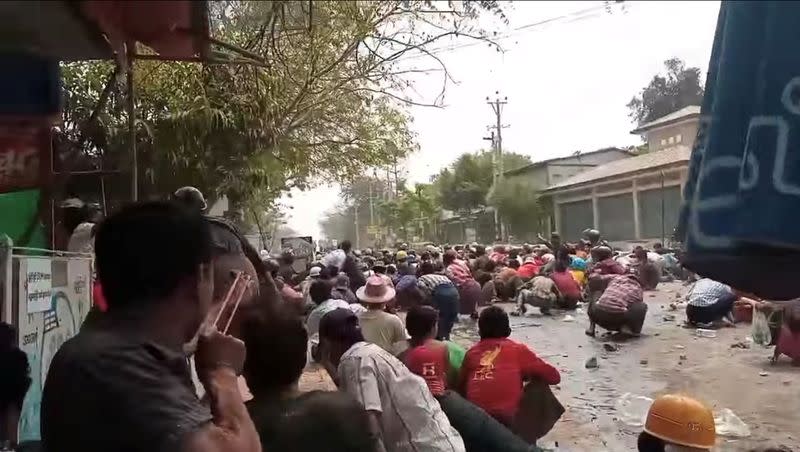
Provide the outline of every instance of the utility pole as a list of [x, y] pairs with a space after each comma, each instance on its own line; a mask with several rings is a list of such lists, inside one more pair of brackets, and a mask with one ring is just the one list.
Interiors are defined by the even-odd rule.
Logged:
[[355, 247], [356, 249], [360, 249], [360, 236], [358, 216], [358, 208], [359, 200], [355, 200], [357, 201], [354, 204], [354, 214], [355, 236]]
[[[507, 96], [501, 100], [499, 96], [499, 91], [496, 91], [496, 96], [493, 102], [487, 95], [486, 100], [487, 104], [491, 107], [496, 119], [496, 125], [492, 127], [495, 129], [492, 135], [493, 139], [493, 183], [495, 187], [502, 181], [503, 175], [502, 136], [502, 114], [504, 106], [507, 104]], [[501, 240], [505, 240], [505, 232], [502, 224], [500, 220], [499, 212], [497, 208], [494, 209], [494, 217], [496, 236], [501, 238]]]

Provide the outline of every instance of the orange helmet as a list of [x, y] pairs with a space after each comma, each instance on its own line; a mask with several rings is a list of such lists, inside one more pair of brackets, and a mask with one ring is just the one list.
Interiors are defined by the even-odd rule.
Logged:
[[702, 403], [688, 396], [668, 394], [657, 398], [652, 404], [649, 410], [644, 428], [644, 431], [656, 437], [673, 444], [702, 449], [709, 449], [714, 447], [716, 439], [715, 425], [712, 411]]

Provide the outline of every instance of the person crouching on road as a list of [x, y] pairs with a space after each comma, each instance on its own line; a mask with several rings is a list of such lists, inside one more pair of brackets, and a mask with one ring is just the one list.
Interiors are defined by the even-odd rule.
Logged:
[[420, 267], [420, 275], [417, 279], [418, 286], [425, 295], [427, 303], [436, 308], [439, 314], [438, 335], [438, 340], [448, 340], [453, 326], [457, 319], [459, 306], [459, 293], [454, 283], [445, 275], [433, 273], [435, 268], [429, 263], [423, 263]]
[[615, 276], [609, 282], [607, 287], [597, 301], [590, 303], [588, 310], [590, 325], [585, 334], [595, 336], [596, 325], [599, 325], [607, 330], [619, 332], [632, 336], [638, 336], [641, 332], [648, 307], [643, 300], [643, 292], [641, 284], [635, 275], [629, 274]]
[[[536, 428], [537, 432], [532, 438], [522, 434], [523, 427], [519, 425], [517, 417], [524, 391], [538, 392], [539, 396], [554, 398], [548, 386], [560, 383], [561, 377], [557, 369], [540, 358], [524, 344], [516, 342], [508, 338], [511, 332], [508, 316], [501, 307], [491, 306], [482, 311], [478, 321], [480, 341], [467, 351], [460, 374], [460, 391], [470, 401], [482, 408], [504, 425], [511, 427], [513, 431], [532, 443], [544, 434], [540, 430], [549, 430], [563, 412], [563, 406], [558, 413], [549, 412], [549, 419], [541, 418], [539, 422], [550, 423], [544, 428]], [[547, 403], [544, 398], [540, 398], [542, 404]], [[532, 401], [535, 406], [540, 401]]]
[[733, 313], [734, 304], [741, 298], [731, 287], [723, 283], [715, 281], [709, 278], [703, 278], [696, 282], [688, 296], [688, 303], [686, 308], [687, 322], [693, 325], [704, 326], [732, 326], [734, 322]]
[[711, 409], [700, 402], [688, 396], [668, 394], [659, 397], [652, 404], [647, 415], [644, 428], [639, 436], [637, 445], [639, 452], [664, 452], [669, 451], [696, 452], [709, 451], [715, 446], [716, 436], [714, 417]]
[[410, 348], [401, 359], [411, 371], [424, 379], [430, 391], [439, 402], [450, 422], [461, 435], [465, 443], [467, 451], [496, 452], [527, 452], [532, 448], [527, 442], [513, 434], [508, 428], [451, 389], [457, 385], [459, 371], [466, 351], [458, 345], [451, 342], [442, 342], [435, 339], [437, 326], [437, 311], [429, 306], [418, 306], [409, 310], [406, 319], [407, 330], [411, 338], [409, 342]]
[[399, 360], [378, 346], [365, 341], [357, 317], [350, 310], [338, 309], [325, 315], [320, 324], [320, 345], [323, 364], [340, 389], [354, 398], [367, 412], [370, 418], [370, 431], [378, 438], [380, 452], [434, 451], [449, 452], [466, 452], [462, 438], [452, 426], [436, 400], [428, 389], [424, 380], [415, 375]]
[[569, 269], [571, 258], [567, 249], [563, 247], [558, 250], [555, 262], [554, 271], [550, 274], [550, 278], [554, 281], [557, 288], [561, 295], [556, 303], [558, 307], [564, 309], [575, 309], [582, 300], [582, 289], [579, 283], [575, 279]]
[[448, 250], [443, 257], [443, 263], [445, 267], [445, 273], [456, 286], [459, 294], [460, 303], [459, 314], [465, 315], [469, 315], [474, 319], [478, 319], [477, 306], [481, 298], [481, 286], [473, 277], [468, 265], [462, 260], [458, 259], [456, 252], [452, 250]]
[[520, 290], [517, 296], [517, 311], [511, 315], [524, 315], [527, 310], [526, 305], [538, 307], [543, 315], [550, 315], [550, 310], [555, 306], [561, 295], [553, 279], [545, 276], [535, 276], [531, 281], [527, 283]]

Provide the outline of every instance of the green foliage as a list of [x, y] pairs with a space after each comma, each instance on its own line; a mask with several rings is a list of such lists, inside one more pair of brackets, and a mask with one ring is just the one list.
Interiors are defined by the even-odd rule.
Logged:
[[634, 96], [627, 105], [630, 111], [629, 116], [639, 125], [652, 121], [690, 105], [700, 105], [704, 92], [701, 82], [701, 73], [699, 68], [695, 67], [686, 68], [684, 62], [676, 57], [663, 62], [667, 73], [655, 75], [648, 85], [641, 90], [638, 95]]
[[[426, 47], [460, 35], [481, 39], [484, 33], [471, 27], [480, 11], [503, 15], [496, 2], [452, 2], [445, 8], [435, 2], [394, 0], [366, 2], [236, 1], [209, 2], [212, 36], [263, 57], [265, 65], [208, 65], [138, 61], [134, 64], [141, 196], [163, 196], [181, 185], [196, 185], [211, 198], [225, 193], [237, 208], [253, 198], [274, 199], [290, 188], [305, 188], [319, 181], [349, 182], [371, 168], [382, 168], [397, 162], [416, 149], [414, 136], [408, 129], [409, 118], [403, 107], [409, 102], [407, 74], [420, 71], [397, 63], [406, 54], [426, 55]], [[59, 139], [65, 149], [76, 144], [82, 132], [89, 138], [80, 151], [96, 160], [94, 165], [129, 170], [124, 90], [117, 86], [111, 94], [107, 108], [99, 114], [96, 130], [81, 130], [98, 99], [112, 67], [106, 62], [63, 64], [65, 96], [65, 126]], [[428, 60], [441, 65], [440, 59], [428, 54]]]
[[545, 222], [547, 218], [545, 203], [541, 202], [539, 194], [522, 178], [505, 178], [493, 187], [487, 197], [487, 203], [497, 209], [502, 221], [506, 225], [508, 235], [513, 235], [518, 239], [523, 239], [535, 236], [536, 232], [544, 231]]
[[[487, 195], [493, 183], [492, 169], [493, 165], [493, 154], [489, 152], [480, 152], [476, 154], [463, 154], [448, 168], [441, 171], [436, 177], [434, 183], [438, 189], [442, 208], [456, 212], [466, 212], [471, 210], [485, 207], [487, 203]], [[530, 158], [524, 155], [508, 152], [503, 154], [504, 164], [504, 169], [509, 170], [521, 167], [531, 163]]]

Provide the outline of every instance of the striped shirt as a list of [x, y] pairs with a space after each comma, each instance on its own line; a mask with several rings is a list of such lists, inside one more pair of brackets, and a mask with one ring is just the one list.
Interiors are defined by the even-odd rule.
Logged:
[[454, 429], [422, 378], [414, 374], [396, 358], [376, 345], [360, 341], [343, 354], [338, 367], [340, 389], [355, 398], [366, 410], [379, 412], [384, 444], [387, 452], [465, 452], [465, 446], [459, 433]]
[[438, 286], [446, 284], [449, 285], [454, 285], [452, 281], [446, 276], [439, 274], [426, 274], [428, 275], [423, 275], [417, 278], [418, 287], [424, 291], [429, 294], [433, 292]]
[[605, 290], [597, 301], [597, 306], [605, 311], [618, 312], [626, 312], [632, 304], [643, 302], [643, 290], [641, 284], [635, 276], [631, 275], [619, 275], [613, 277]]
[[727, 285], [708, 278], [702, 278], [696, 282], [688, 297], [688, 304], [697, 307], [704, 307], [712, 305], [719, 301], [720, 299], [734, 295], [732, 289]]

